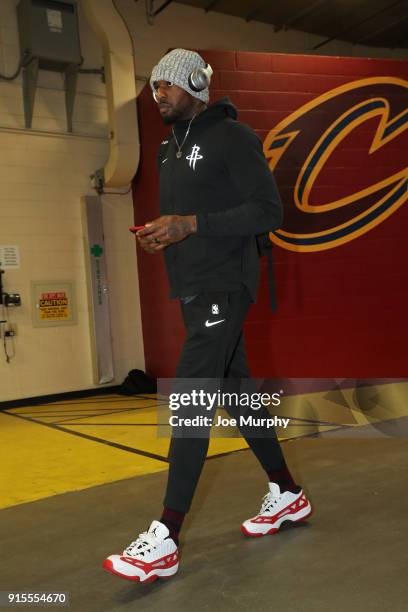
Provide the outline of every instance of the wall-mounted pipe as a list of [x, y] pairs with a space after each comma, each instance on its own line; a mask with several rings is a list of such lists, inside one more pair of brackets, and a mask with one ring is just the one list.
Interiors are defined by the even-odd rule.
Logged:
[[133, 48], [132, 40], [128, 29], [113, 0], [80, 0], [87, 19], [100, 40], [103, 47], [108, 105], [110, 137], [110, 155], [104, 169], [104, 183], [106, 187], [123, 187], [129, 185], [136, 172], [139, 163], [140, 153], [140, 148], [137, 118], [135, 72]]

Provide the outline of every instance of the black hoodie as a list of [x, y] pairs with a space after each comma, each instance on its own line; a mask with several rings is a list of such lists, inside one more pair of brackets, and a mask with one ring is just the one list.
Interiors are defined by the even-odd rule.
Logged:
[[[176, 158], [177, 148], [172, 134], [159, 146], [158, 163], [160, 174], [160, 206], [162, 215], [197, 215], [197, 232], [165, 249], [165, 257], [170, 286], [170, 297], [184, 297], [197, 294], [203, 291], [232, 291], [246, 285], [254, 302], [257, 294], [259, 275], [259, 259], [255, 236], [278, 228], [282, 221], [282, 207], [275, 181], [264, 156], [261, 141], [250, 127], [237, 121], [237, 111], [227, 97], [210, 106], [192, 121], [189, 134], [182, 148], [182, 157]], [[174, 123], [174, 129], [178, 142], [182, 143], [189, 121]]]

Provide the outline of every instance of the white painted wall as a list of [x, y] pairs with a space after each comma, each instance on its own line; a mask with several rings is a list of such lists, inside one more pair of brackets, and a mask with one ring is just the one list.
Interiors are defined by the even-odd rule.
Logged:
[[[65, 133], [65, 104], [61, 75], [41, 71], [32, 131], [24, 129], [21, 77], [12, 82], [0, 82], [0, 244], [17, 244], [21, 250], [21, 268], [5, 274], [5, 290], [21, 292], [24, 307], [11, 311], [11, 320], [19, 326], [15, 341], [16, 357], [7, 365], [0, 346], [0, 401], [93, 387], [84, 257], [80, 209], [80, 196], [95, 193], [90, 189], [89, 174], [104, 165], [108, 155], [107, 111], [105, 87], [96, 76], [80, 76], [74, 118], [74, 136]], [[269, 25], [244, 20], [173, 3], [157, 17], [153, 26], [148, 25], [145, 16], [145, 3], [141, 0], [114, 0], [126, 21], [134, 42], [136, 74], [148, 76], [152, 67], [170, 47], [302, 53], [311, 53], [311, 48], [320, 38], [292, 31], [275, 33]], [[131, 367], [144, 367], [134, 243], [126, 228], [134, 221], [130, 195], [104, 197], [104, 214], [107, 263], [110, 286], [113, 342], [116, 377], [114, 383], [119, 383]], [[75, 280], [78, 303], [78, 325], [67, 327], [33, 328], [31, 320], [30, 281], [47, 280]], [[14, 72], [19, 56], [15, 7], [18, 0], [0, 0], [0, 72], [8, 74]], [[319, 51], [325, 54], [398, 58], [406, 56], [406, 51], [394, 51], [355, 46], [334, 40]], [[81, 41], [85, 67], [99, 67], [102, 63], [101, 46], [81, 15]], [[144, 82], [138, 80], [139, 91]]]
[[[18, 326], [18, 336], [14, 339], [15, 357], [7, 365], [0, 343], [0, 401], [89, 388], [93, 387], [90, 334], [81, 215], [81, 196], [96, 193], [91, 189], [90, 174], [105, 165], [109, 149], [105, 87], [98, 76], [80, 75], [74, 115], [74, 135], [66, 134], [65, 105], [62, 77], [58, 74], [40, 71], [32, 130], [24, 130], [24, 121], [21, 76], [11, 83], [0, 80], [0, 244], [20, 246], [21, 264], [20, 270], [8, 270], [4, 276], [5, 291], [18, 291], [22, 297], [23, 307], [9, 310], [10, 320]], [[110, 294], [115, 373], [114, 383], [120, 383], [131, 368], [144, 366], [139, 307], [136, 259], [134, 241], [127, 228], [133, 224], [133, 202], [130, 194], [126, 196], [104, 196], [103, 207], [108, 275]], [[33, 327], [31, 315], [31, 280], [71, 280], [75, 282], [78, 307], [78, 321], [77, 325], [42, 328]], [[13, 74], [19, 58], [18, 36], [15, 9], [17, 0], [0, 0], [0, 73]], [[85, 20], [81, 17], [81, 41], [85, 67], [99, 67], [103, 64], [101, 47]]]

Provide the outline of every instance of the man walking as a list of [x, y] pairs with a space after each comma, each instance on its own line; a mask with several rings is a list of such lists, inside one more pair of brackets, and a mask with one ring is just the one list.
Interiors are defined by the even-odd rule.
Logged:
[[[259, 259], [256, 236], [278, 228], [282, 218], [282, 208], [275, 181], [264, 157], [261, 143], [251, 128], [237, 121], [237, 111], [227, 98], [208, 106], [211, 69], [197, 53], [177, 48], [165, 55], [153, 69], [150, 83], [162, 120], [172, 128], [169, 137], [159, 146], [160, 198], [161, 216], [136, 234], [140, 245], [148, 254], [164, 251], [171, 297], [179, 299], [187, 335], [176, 371], [176, 379], [244, 379], [250, 377], [245, 351], [242, 329], [250, 304], [256, 300], [259, 277]], [[112, 555], [104, 562], [105, 569], [129, 580], [145, 582], [174, 575], [179, 567], [178, 540], [184, 517], [188, 511], [205, 461], [209, 442], [208, 437], [178, 437], [173, 434], [169, 455], [169, 474], [162, 515], [120, 554]], [[311, 515], [311, 506], [302, 489], [294, 481], [287, 467], [273, 427], [252, 435], [245, 429], [240, 430], [268, 477], [268, 491], [263, 500], [259, 514], [243, 523], [240, 530], [247, 536], [260, 536], [275, 533], [284, 521], [300, 521]], [[265, 408], [256, 416], [269, 416]]]

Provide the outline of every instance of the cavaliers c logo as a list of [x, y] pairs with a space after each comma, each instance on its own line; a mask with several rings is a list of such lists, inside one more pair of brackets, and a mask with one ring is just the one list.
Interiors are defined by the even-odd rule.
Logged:
[[341, 245], [365, 233], [382, 222], [408, 200], [408, 168], [406, 164], [406, 154], [408, 150], [408, 110], [407, 105], [408, 81], [393, 77], [374, 77], [351, 82], [331, 90], [301, 107], [270, 131], [264, 142], [264, 153], [276, 174], [285, 206], [284, 227], [270, 235], [273, 242], [286, 249], [305, 252], [325, 250]]

